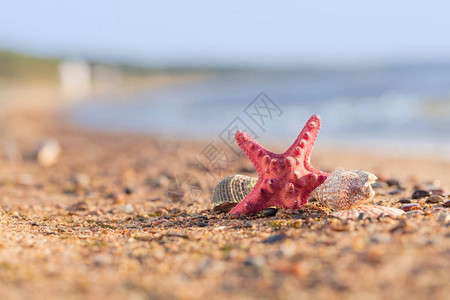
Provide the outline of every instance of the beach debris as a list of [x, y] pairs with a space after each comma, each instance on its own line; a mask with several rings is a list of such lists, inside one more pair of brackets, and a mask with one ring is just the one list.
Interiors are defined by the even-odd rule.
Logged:
[[367, 205], [363, 204], [374, 198], [375, 193], [370, 185], [376, 181], [377, 177], [373, 174], [368, 172], [356, 170], [338, 170], [331, 173], [327, 178], [324, 183], [320, 185], [312, 192], [312, 196], [323, 205], [334, 210], [333, 216], [346, 219], [359, 217], [361, 213], [365, 213], [370, 217], [376, 218], [383, 214], [394, 216], [402, 215], [403, 211], [395, 208], [377, 205]]
[[43, 141], [38, 147], [35, 153], [35, 157], [37, 161], [41, 166], [48, 167], [54, 165], [58, 162], [61, 152], [61, 147], [58, 141], [54, 139], [50, 139]]
[[278, 154], [271, 152], [260, 145], [249, 135], [242, 131], [237, 131], [235, 136], [237, 143], [253, 164], [258, 174], [258, 178], [255, 186], [247, 196], [230, 211], [231, 215], [235, 217], [256, 213], [265, 208], [274, 207], [281, 207], [291, 209], [298, 209], [307, 202], [311, 192], [327, 179], [328, 173], [317, 170], [312, 167], [310, 163], [310, 158], [314, 144], [320, 131], [321, 118], [317, 115], [313, 115], [307, 122], [300, 134], [293, 144], [283, 154]]

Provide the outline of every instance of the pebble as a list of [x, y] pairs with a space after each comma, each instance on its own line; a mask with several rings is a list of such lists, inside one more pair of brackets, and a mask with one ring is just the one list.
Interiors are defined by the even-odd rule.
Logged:
[[41, 166], [48, 167], [54, 165], [58, 162], [61, 152], [61, 147], [58, 141], [54, 139], [48, 139], [50, 140], [43, 141], [38, 147], [35, 153], [36, 153], [35, 156], [37, 161]]
[[359, 214], [358, 219], [358, 220], [362, 220], [367, 219], [368, 215], [366, 212], [363, 212]]
[[285, 239], [287, 236], [283, 234], [276, 234], [278, 235], [273, 235], [267, 238], [266, 240], [262, 241], [262, 243], [266, 243], [271, 244]]
[[446, 192], [442, 189], [438, 188], [435, 188], [433, 189], [428, 190], [433, 194], [431, 195], [444, 195], [445, 193]]
[[118, 207], [119, 211], [123, 212], [127, 214], [131, 214], [135, 212], [135, 211], [132, 205], [130, 204], [124, 204], [126, 205], [122, 205]]
[[445, 223], [450, 222], [450, 215], [448, 214], [440, 214], [437, 220], [437, 221], [441, 223]]
[[261, 268], [265, 266], [266, 265], [266, 261], [264, 257], [258, 257], [254, 258], [250, 258], [244, 261], [244, 265], [249, 266], [258, 267], [256, 268]]
[[207, 227], [208, 225], [208, 223], [203, 222], [199, 221], [197, 222], [193, 222], [193, 225], [200, 227]]
[[168, 191], [167, 194], [170, 200], [174, 202], [180, 202], [183, 198], [185, 193], [182, 191]]
[[395, 232], [401, 230], [403, 230], [408, 227], [409, 224], [408, 223], [405, 219], [400, 219], [396, 225], [392, 228], [391, 227], [390, 232]]
[[372, 184], [371, 185], [373, 189], [385, 189], [389, 186], [385, 183], [380, 181], [378, 181]]
[[78, 202], [69, 207], [68, 211], [86, 211], [88, 209], [88, 205], [87, 202], [83, 201], [79, 201], [81, 202]]
[[156, 226], [160, 225], [164, 223], [169, 222], [169, 221], [165, 219], [161, 219], [163, 220], [160, 220], [153, 222], [153, 225]]
[[442, 196], [436, 195], [434, 195], [430, 197], [426, 200], [426, 203], [430, 203], [434, 204], [444, 202], [445, 200]]
[[275, 216], [278, 211], [278, 209], [274, 208], [268, 208], [261, 211], [261, 216], [264, 217], [270, 217]]
[[116, 204], [124, 204], [125, 202], [123, 194], [111, 194], [111, 198], [113, 199], [113, 203]]
[[253, 223], [249, 222], [244, 222], [244, 224], [242, 226], [243, 228], [252, 229], [255, 227]]
[[160, 176], [156, 178], [148, 178], [146, 181], [147, 184], [154, 188], [165, 187], [167, 187], [170, 180], [169, 179], [169, 178], [163, 175]]
[[387, 244], [391, 242], [391, 237], [389, 235], [385, 234], [376, 234], [370, 237], [370, 242], [373, 243]]
[[411, 203], [412, 201], [412, 199], [404, 198], [402, 200], [401, 198], [398, 202], [397, 200], [397, 203]]
[[423, 212], [420, 210], [412, 210], [407, 212], [406, 211], [405, 216], [410, 217], [414, 216], [423, 215]]
[[383, 212], [377, 216], [377, 220], [381, 220], [379, 219], [389, 216], [384, 212]]
[[133, 189], [132, 189], [128, 187], [127, 187], [125, 188], [124, 189], [124, 193], [128, 195], [131, 195], [133, 193]]
[[414, 199], [418, 199], [423, 197], [427, 197], [431, 195], [432, 193], [432, 192], [424, 190], [415, 190], [412, 195], [413, 200]]
[[90, 179], [87, 175], [82, 173], [78, 173], [73, 176], [71, 180], [74, 184], [80, 187], [87, 187], [90, 183]]
[[241, 172], [248, 173], [254, 173], [256, 172], [255, 168], [251, 165], [243, 165], [245, 166], [240, 166], [242, 167], [238, 170]]
[[450, 207], [450, 200], [448, 200], [442, 204], [444, 207]]
[[399, 188], [403, 185], [402, 184], [399, 180], [395, 179], [389, 179], [387, 180], [386, 181], [387, 185], [391, 187], [391, 186], [395, 186]]
[[403, 190], [399, 189], [397, 189], [390, 191], [389, 194], [392, 195], [397, 195], [403, 193]]
[[416, 210], [420, 209], [420, 205], [416, 203], [411, 203], [403, 205], [400, 209], [404, 210], [405, 211], [409, 211]]

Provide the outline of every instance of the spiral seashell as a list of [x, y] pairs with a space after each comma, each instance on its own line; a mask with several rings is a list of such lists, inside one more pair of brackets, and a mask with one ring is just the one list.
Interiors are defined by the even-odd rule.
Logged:
[[236, 175], [228, 176], [218, 183], [213, 192], [211, 202], [211, 208], [213, 211], [220, 212], [228, 211], [234, 207], [235, 205], [239, 203], [248, 195], [255, 185], [258, 178], [254, 177], [250, 177], [238, 174]]
[[353, 218], [358, 217], [360, 213], [365, 212], [368, 216], [377, 217], [383, 213], [393, 216], [397, 216], [404, 213], [402, 210], [394, 208], [376, 205], [364, 205], [362, 204], [372, 199], [375, 194], [371, 186], [376, 181], [377, 177], [373, 174], [364, 171], [352, 170], [338, 170], [331, 173], [325, 181], [312, 192], [312, 196], [322, 204], [336, 211], [332, 215], [342, 218]]
[[370, 184], [375, 182], [377, 178], [375, 175], [364, 171], [344, 170], [338, 170], [331, 173], [323, 183], [312, 192], [312, 196], [322, 204], [334, 210], [348, 209], [352, 207], [363, 203], [372, 199], [375, 194]]

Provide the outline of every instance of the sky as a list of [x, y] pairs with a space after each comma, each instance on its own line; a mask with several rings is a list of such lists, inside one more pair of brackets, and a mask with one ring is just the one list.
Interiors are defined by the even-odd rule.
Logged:
[[367, 1], [346, 0], [336, 1], [208, 1], [192, 0], [188, 1], [86, 0], [69, 1], [53, 0], [3, 1], [0, 11], [0, 48], [35, 54], [55, 55], [73, 58], [90, 58], [148, 64], [152, 65], [203, 64], [295, 65], [299, 64], [353, 64], [403, 60], [450, 61], [450, 1], [395, 1], [389, 0]]

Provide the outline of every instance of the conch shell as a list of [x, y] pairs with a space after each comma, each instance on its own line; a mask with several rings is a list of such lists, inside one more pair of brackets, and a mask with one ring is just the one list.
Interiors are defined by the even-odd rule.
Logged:
[[374, 197], [375, 193], [370, 185], [375, 182], [377, 178], [374, 174], [368, 172], [356, 170], [338, 170], [331, 173], [323, 183], [312, 192], [312, 196], [322, 204], [334, 210], [333, 215], [342, 218], [352, 218], [357, 217], [360, 213], [364, 212], [373, 217], [377, 217], [383, 213], [387, 215], [396, 216], [403, 214], [402, 210], [394, 208], [376, 205], [364, 205], [364, 203], [369, 201]]

